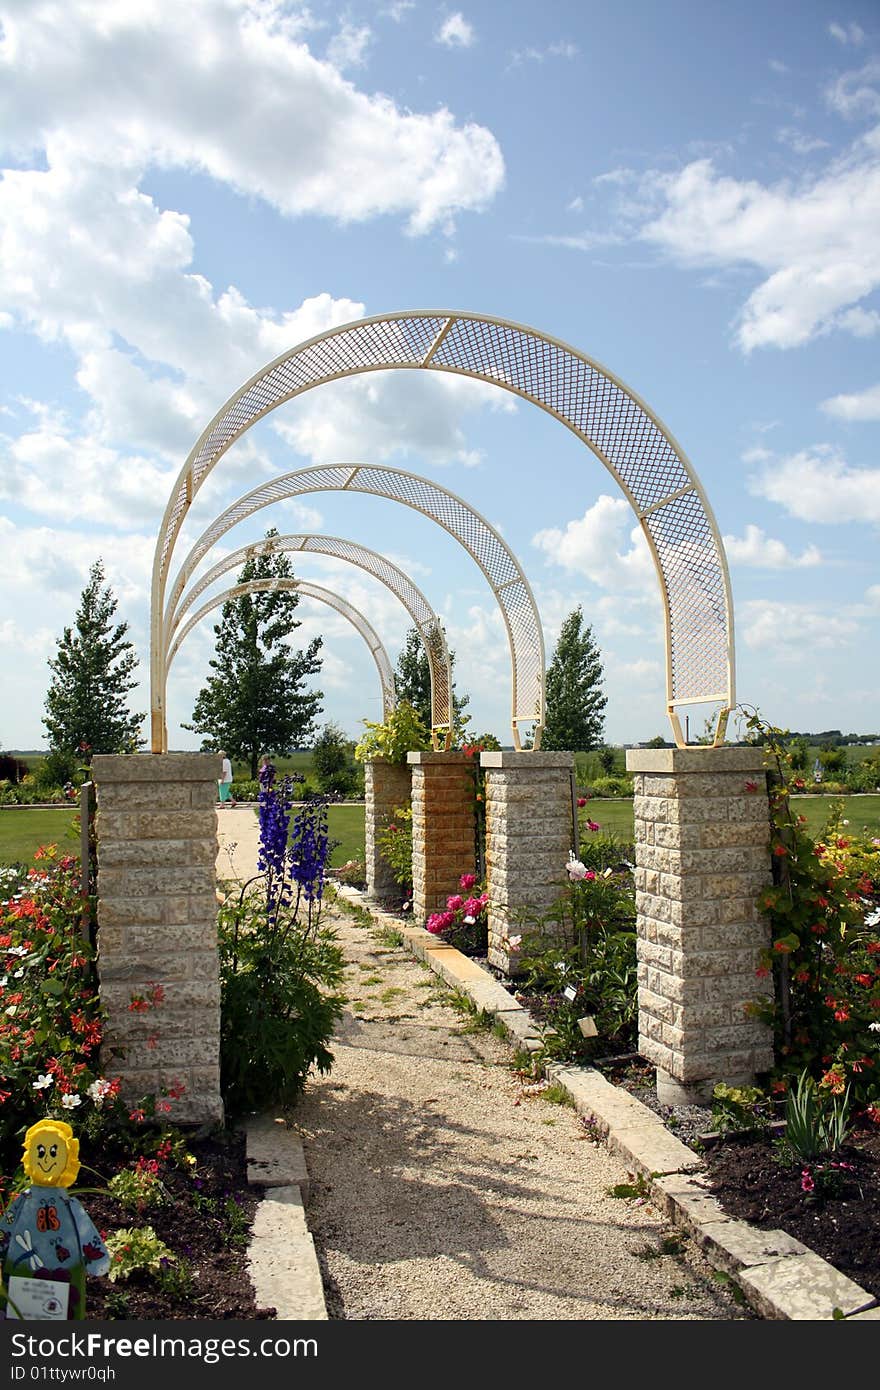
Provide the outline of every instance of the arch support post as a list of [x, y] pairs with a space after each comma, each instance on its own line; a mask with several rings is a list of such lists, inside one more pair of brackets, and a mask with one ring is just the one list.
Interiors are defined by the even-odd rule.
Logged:
[[571, 778], [575, 762], [572, 752], [482, 751], [480, 761], [486, 775], [486, 884], [489, 897], [489, 963], [508, 974], [515, 973], [516, 953], [509, 945], [509, 928], [517, 935], [520, 929], [511, 922], [511, 914], [523, 908], [543, 914], [561, 894], [566, 877], [565, 868], [573, 841]]
[[760, 953], [769, 943], [769, 928], [756, 906], [759, 894], [771, 882], [767, 777], [760, 748], [691, 747], [627, 750], [626, 764], [634, 779], [639, 1025], [639, 1052], [657, 1065], [657, 1096], [665, 1104], [706, 1103], [716, 1083], [747, 1085], [774, 1063], [770, 1028], [745, 1012], [745, 1005], [773, 989], [770, 980], [756, 977]]
[[436, 910], [445, 909], [448, 895], [458, 893], [461, 874], [475, 872], [476, 857], [475, 834], [475, 795], [473, 762], [461, 750], [408, 752], [407, 758], [412, 772], [413, 849], [413, 919], [420, 926]]
[[400, 889], [378, 843], [378, 835], [391, 822], [398, 807], [409, 807], [411, 792], [411, 774], [408, 766], [392, 763], [383, 758], [376, 758], [365, 762], [365, 848], [367, 893], [370, 898], [379, 899], [399, 894]]
[[[220, 1086], [220, 995], [217, 935], [217, 784], [221, 759], [215, 754], [95, 755], [90, 768], [96, 791], [98, 965], [100, 998], [107, 1017], [101, 1062], [108, 1075], [121, 1077], [124, 1098], [133, 1102], [182, 1082], [184, 1094], [172, 1102], [171, 1123], [216, 1123], [224, 1118]], [[133, 997], [149, 1001], [154, 984], [164, 993], [152, 1008], [130, 1010]]]

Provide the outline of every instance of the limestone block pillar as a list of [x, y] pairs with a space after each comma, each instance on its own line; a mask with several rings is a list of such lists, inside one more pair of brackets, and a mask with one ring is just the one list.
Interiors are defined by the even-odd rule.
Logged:
[[767, 781], [760, 749], [727, 747], [627, 750], [627, 771], [634, 773], [639, 1002], [639, 1051], [656, 1065], [658, 1097], [669, 1104], [706, 1100], [717, 1082], [748, 1084], [774, 1064], [770, 1029], [744, 1012], [748, 1002], [772, 991], [772, 981], [756, 978], [760, 951], [769, 944], [769, 927], [757, 908], [758, 896], [771, 880]]
[[462, 874], [475, 872], [475, 848], [474, 763], [460, 751], [427, 752], [418, 750], [407, 755], [412, 774], [413, 841], [413, 918], [420, 925], [436, 910], [445, 908], [447, 896], [459, 892], [459, 880]]
[[572, 752], [483, 751], [480, 760], [486, 775], [486, 874], [489, 903], [489, 962], [504, 972], [513, 973], [514, 962], [506, 945], [511, 911], [525, 907], [539, 914], [545, 912], [562, 892], [567, 879], [565, 867], [575, 843], [572, 821], [571, 775], [575, 764]]
[[395, 896], [400, 891], [390, 867], [382, 855], [377, 836], [393, 818], [396, 808], [409, 806], [411, 773], [408, 766], [391, 763], [381, 757], [365, 762], [365, 848], [367, 893], [370, 897], [379, 899]]
[[[216, 800], [220, 761], [216, 754], [95, 755], [90, 769], [96, 789], [98, 964], [101, 1002], [108, 1013], [101, 1062], [107, 1075], [121, 1077], [125, 1098], [134, 1101], [182, 1081], [184, 1096], [172, 1102], [171, 1123], [221, 1122], [223, 1115], [219, 1070], [220, 998], [217, 934], [216, 860], [218, 849]], [[129, 1009], [133, 996], [145, 997], [154, 984], [165, 993], [161, 1003], [143, 1012]]]

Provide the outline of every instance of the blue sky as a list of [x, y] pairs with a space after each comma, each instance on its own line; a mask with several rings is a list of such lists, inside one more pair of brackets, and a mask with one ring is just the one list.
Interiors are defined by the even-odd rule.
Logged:
[[[252, 0], [0, 0], [0, 238], [0, 535], [5, 563], [0, 603], [0, 741], [5, 748], [41, 747], [48, 660], [99, 555], [142, 660], [134, 708], [148, 710], [149, 585], [156, 534], [173, 483], [195, 439], [226, 399], [266, 362], [314, 334], [362, 316], [411, 309], [454, 309], [510, 319], [562, 340], [599, 362], [641, 397], [681, 444], [704, 486], [725, 544], [734, 592], [738, 696], [789, 728], [877, 731], [880, 634], [880, 16], [875, 3], [716, 3], [712, 0], [437, 4], [422, 0], [357, 0], [345, 6]], [[468, 382], [398, 371], [312, 392], [278, 410], [227, 455], [197, 498], [185, 534], [191, 541], [227, 503], [269, 477], [317, 462], [385, 463], [423, 475], [462, 496], [500, 531], [528, 576], [542, 615], [548, 658], [565, 615], [580, 603], [604, 657], [609, 741], [639, 741], [666, 730], [659, 592], [630, 508], [609, 474], [566, 430], [533, 406]], [[264, 511], [226, 535], [211, 560], [263, 535], [266, 527], [346, 537], [386, 554], [408, 572], [443, 618], [474, 729], [509, 738], [510, 668], [504, 632], [488, 586], [468, 556], [440, 529], [388, 500], [320, 493]], [[377, 673], [361, 638], [331, 608], [303, 599], [298, 644], [324, 633], [324, 712], [354, 736], [381, 712]], [[409, 620], [382, 585], [342, 562], [311, 555], [295, 561], [299, 576], [337, 592], [365, 612], [396, 662]], [[214, 646], [208, 618], [181, 648], [168, 690], [170, 746], [197, 747], [184, 730]]]

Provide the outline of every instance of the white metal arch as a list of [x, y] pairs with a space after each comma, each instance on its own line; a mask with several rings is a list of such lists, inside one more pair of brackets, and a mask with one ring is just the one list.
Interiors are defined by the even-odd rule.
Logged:
[[234, 586], [214, 597], [195, 612], [182, 629], [168, 652], [166, 670], [169, 669], [183, 642], [192, 630], [209, 612], [228, 601], [244, 594], [275, 591], [295, 591], [303, 596], [324, 602], [348, 619], [364, 639], [374, 659], [379, 674], [383, 705], [383, 719], [387, 718], [395, 706], [395, 695], [393, 673], [387, 651], [370, 623], [362, 613], [341, 596], [323, 587], [297, 579], [277, 577], [248, 581]]
[[304, 494], [325, 491], [359, 492], [402, 503], [431, 519], [453, 536], [476, 562], [488, 582], [506, 624], [511, 663], [511, 713], [515, 745], [520, 746], [518, 721], [535, 721], [534, 747], [539, 746], [544, 713], [544, 644], [539, 612], [527, 580], [511, 549], [490, 523], [456, 494], [413, 473], [384, 465], [344, 464], [298, 470], [269, 480], [234, 502], [210, 524], [193, 545], [173, 583], [164, 616], [164, 631], [169, 631], [184, 587], [204, 556], [225, 533], [263, 507]]
[[432, 735], [452, 731], [452, 683], [450, 658], [442, 624], [423, 594], [405, 573], [384, 556], [355, 542], [339, 537], [308, 534], [274, 536], [239, 548], [209, 569], [181, 599], [166, 629], [166, 649], [170, 645], [185, 614], [200, 596], [222, 575], [240, 567], [249, 559], [267, 552], [316, 553], [343, 560], [357, 566], [382, 582], [403, 604], [422, 642], [428, 661], [431, 689]]
[[667, 707], [678, 742], [683, 742], [677, 706], [710, 701], [724, 702], [715, 737], [720, 742], [734, 694], [733, 608], [726, 559], [716, 523], [697, 476], [673, 436], [634, 393], [598, 363], [559, 340], [510, 321], [465, 312], [415, 310], [363, 319], [325, 332], [284, 353], [258, 372], [224, 405], [200, 437], [178, 475], [160, 527], [153, 568], [151, 616], [153, 750], [160, 751], [164, 743], [163, 652], [163, 606], [171, 554], [187, 511], [202, 483], [231, 444], [253, 424], [277, 406], [323, 383], [371, 371], [393, 368], [443, 371], [487, 381], [531, 401], [564, 423], [604, 464], [632, 504], [654, 560], [664, 604], [667, 664]]

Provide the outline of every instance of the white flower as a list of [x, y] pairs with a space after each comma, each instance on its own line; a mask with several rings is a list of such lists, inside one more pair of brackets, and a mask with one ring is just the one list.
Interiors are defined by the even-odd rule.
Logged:
[[24, 956], [28, 954], [27, 949], [21, 945], [17, 947], [11, 947], [7, 948], [7, 955]]
[[72, 1109], [79, 1106], [82, 1102], [81, 1098], [78, 1094], [68, 1093], [62, 1096], [61, 1103], [65, 1109]]
[[8, 982], [8, 978], [9, 977], [5, 976], [0, 979], [0, 988], [5, 987]]
[[518, 949], [522, 941], [522, 935], [516, 935], [508, 938], [508, 945], [511, 951]]
[[54, 1084], [54, 1077], [50, 1074], [42, 1074], [37, 1078], [39, 1079], [32, 1084], [32, 1088], [40, 1090], [47, 1088]]
[[880, 1022], [872, 1022], [868, 1027], [869, 1031], [880, 1032]]
[[24, 969], [22, 968], [15, 972], [14, 973], [13, 978], [21, 978], [24, 974]]
[[570, 852], [566, 869], [571, 881], [578, 881], [583, 880], [586, 876], [587, 870], [585, 865], [574, 856], [573, 852]]
[[605, 870], [602, 877], [607, 878], [613, 875], [613, 869], [609, 865]]
[[463, 924], [473, 925], [476, 919], [471, 915], [465, 915], [463, 919]]
[[106, 1080], [98, 1078], [87, 1089], [87, 1093], [96, 1105], [100, 1105], [105, 1097], [112, 1090], [111, 1083]]

